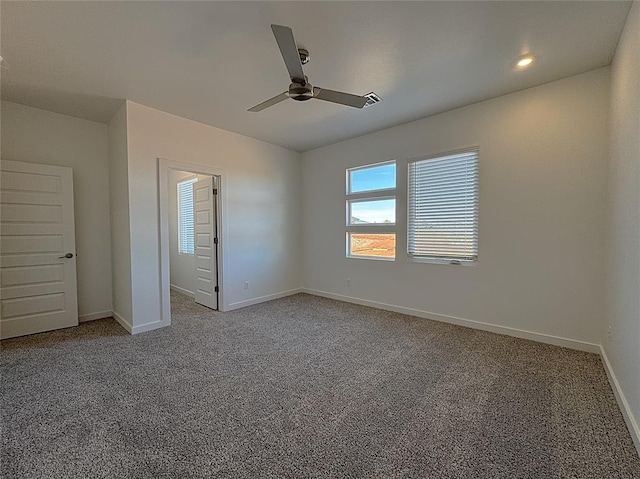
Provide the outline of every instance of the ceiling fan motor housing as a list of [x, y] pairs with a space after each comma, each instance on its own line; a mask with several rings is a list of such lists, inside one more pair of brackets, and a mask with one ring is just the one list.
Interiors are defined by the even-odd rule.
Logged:
[[294, 82], [290, 84], [288, 94], [289, 97], [297, 101], [305, 101], [313, 98], [313, 86], [308, 83], [300, 83]]

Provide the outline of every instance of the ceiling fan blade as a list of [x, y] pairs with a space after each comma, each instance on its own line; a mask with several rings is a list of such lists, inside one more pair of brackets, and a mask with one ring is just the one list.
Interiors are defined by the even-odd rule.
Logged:
[[366, 97], [320, 88], [314, 86], [314, 97], [318, 99], [331, 102], [353, 107], [362, 109], [368, 100]]
[[253, 112], [257, 112], [261, 111], [282, 101], [288, 98], [288, 92], [284, 92], [280, 94], [257, 105], [249, 109], [248, 111]]
[[271, 27], [284, 61], [290, 77], [292, 81], [305, 83], [305, 78], [297, 46], [291, 28], [284, 26], [271, 24]]

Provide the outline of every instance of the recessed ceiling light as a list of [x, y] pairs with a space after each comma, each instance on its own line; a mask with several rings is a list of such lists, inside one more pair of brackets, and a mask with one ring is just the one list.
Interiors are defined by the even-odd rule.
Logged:
[[519, 68], [525, 68], [531, 65], [534, 61], [534, 57], [530, 55], [527, 55], [522, 57], [516, 62], [516, 66]]

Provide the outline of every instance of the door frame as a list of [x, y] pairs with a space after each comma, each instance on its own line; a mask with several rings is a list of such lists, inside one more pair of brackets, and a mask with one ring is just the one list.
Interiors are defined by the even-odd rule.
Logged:
[[224, 213], [227, 204], [226, 185], [226, 171], [222, 169], [202, 164], [182, 162], [158, 157], [158, 166], [159, 216], [158, 220], [159, 226], [159, 256], [160, 278], [160, 302], [161, 320], [164, 326], [171, 325], [170, 284], [169, 223], [168, 218], [169, 207], [168, 202], [168, 175], [170, 170], [181, 171], [196, 174], [211, 176], [217, 180], [218, 192], [216, 204], [216, 221], [217, 235], [219, 239], [217, 246], [218, 294], [218, 310], [223, 312], [228, 310], [228, 305], [225, 296], [225, 271], [228, 263], [228, 259], [225, 253], [225, 247], [228, 230]]

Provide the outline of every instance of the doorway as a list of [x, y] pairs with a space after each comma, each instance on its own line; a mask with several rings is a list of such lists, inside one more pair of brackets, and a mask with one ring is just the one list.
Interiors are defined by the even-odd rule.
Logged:
[[195, 302], [214, 310], [218, 310], [218, 275], [216, 245], [218, 243], [216, 214], [217, 192], [217, 178], [211, 176], [171, 169], [168, 176], [169, 207], [170, 289], [193, 298]]
[[213, 310], [224, 310], [223, 291], [223, 230], [222, 226], [223, 192], [223, 171], [202, 165], [188, 164], [159, 158], [161, 295], [162, 321], [170, 325], [171, 293], [183, 295], [183, 299], [196, 302]]

